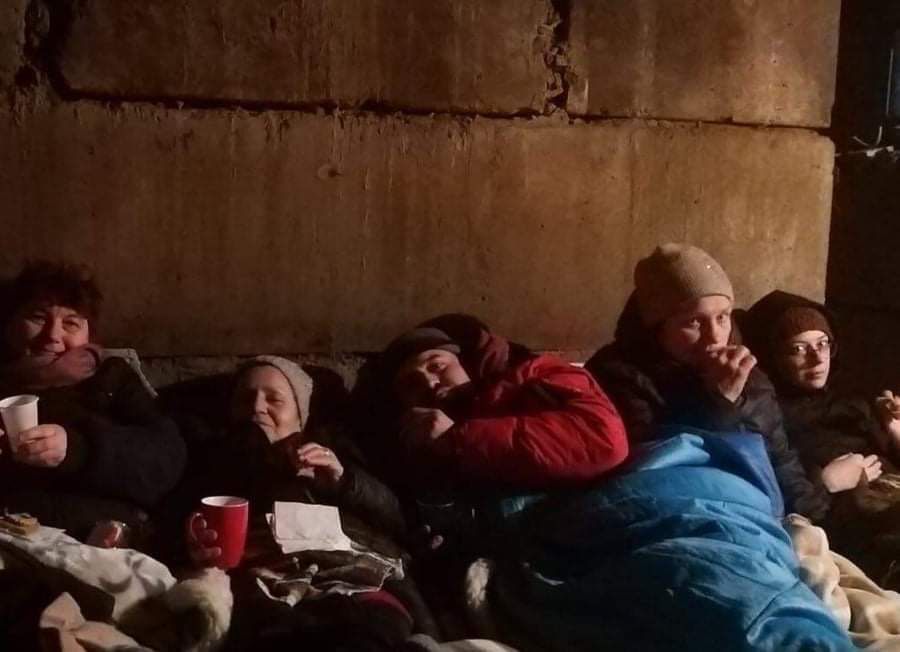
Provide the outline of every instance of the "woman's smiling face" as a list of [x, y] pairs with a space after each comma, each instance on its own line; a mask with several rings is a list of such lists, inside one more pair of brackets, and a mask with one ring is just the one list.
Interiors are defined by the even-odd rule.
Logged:
[[13, 358], [45, 356], [57, 357], [70, 350], [88, 344], [90, 339], [90, 331], [88, 319], [73, 308], [60, 305], [43, 303], [35, 303], [22, 307], [10, 322], [7, 332], [7, 346]]

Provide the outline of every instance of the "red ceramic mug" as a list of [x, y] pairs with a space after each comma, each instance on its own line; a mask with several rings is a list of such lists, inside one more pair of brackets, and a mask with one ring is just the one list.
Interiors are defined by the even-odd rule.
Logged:
[[197, 523], [200, 518], [205, 520], [208, 529], [214, 530], [217, 534], [216, 541], [209, 545], [221, 548], [221, 554], [211, 562], [214, 566], [224, 569], [231, 569], [239, 565], [244, 553], [247, 534], [249, 510], [249, 501], [244, 498], [232, 496], [212, 496], [201, 499], [200, 510], [191, 514], [189, 528], [199, 541]]

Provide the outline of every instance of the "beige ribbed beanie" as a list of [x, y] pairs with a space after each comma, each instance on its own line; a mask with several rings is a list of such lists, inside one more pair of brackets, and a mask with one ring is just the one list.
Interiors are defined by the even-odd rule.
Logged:
[[299, 364], [279, 356], [269, 355], [259, 355], [241, 364], [238, 369], [238, 374], [251, 367], [268, 365], [276, 368], [286, 377], [295, 397], [299, 414], [301, 432], [305, 427], [309, 417], [310, 404], [313, 391], [313, 380], [303, 369]]
[[691, 245], [679, 243], [668, 243], [657, 247], [651, 255], [639, 261], [635, 267], [634, 276], [636, 299], [642, 320], [646, 326], [654, 326], [676, 312], [681, 304], [687, 301], [711, 295], [722, 295], [734, 300], [734, 292], [728, 276], [718, 262], [702, 249]]

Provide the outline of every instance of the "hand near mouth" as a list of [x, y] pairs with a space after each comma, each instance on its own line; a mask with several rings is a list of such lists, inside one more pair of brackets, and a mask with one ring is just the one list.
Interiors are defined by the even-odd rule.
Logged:
[[706, 353], [708, 357], [701, 362], [700, 368], [701, 374], [708, 389], [721, 395], [733, 403], [740, 397], [751, 371], [756, 365], [757, 361], [747, 347], [735, 345], [727, 346], [712, 346], [707, 348]]

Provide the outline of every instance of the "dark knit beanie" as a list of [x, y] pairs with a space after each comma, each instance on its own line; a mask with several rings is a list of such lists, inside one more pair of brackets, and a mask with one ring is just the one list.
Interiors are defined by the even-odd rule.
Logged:
[[834, 337], [830, 324], [824, 314], [812, 307], [804, 306], [794, 306], [785, 310], [777, 320], [774, 329], [775, 337], [779, 343], [786, 343], [799, 334], [808, 331], [820, 331], [826, 334], [833, 341]]
[[419, 327], [400, 335], [388, 345], [382, 356], [382, 373], [386, 379], [392, 379], [406, 360], [427, 350], [443, 350], [459, 355], [461, 351], [461, 346], [446, 333], [440, 329], [428, 327]]
[[802, 296], [779, 290], [773, 290], [754, 304], [747, 312], [741, 325], [747, 338], [748, 345], [759, 360], [761, 367], [779, 387], [791, 392], [791, 384], [782, 377], [778, 360], [785, 350], [785, 346], [799, 333], [812, 330], [819, 330], [826, 334], [832, 341], [836, 343], [835, 317], [825, 305]]
[[713, 295], [721, 295], [733, 300], [734, 292], [728, 276], [716, 260], [705, 251], [692, 245], [677, 243], [668, 243], [660, 246], [649, 256], [638, 262], [634, 270], [635, 296], [642, 321], [647, 326], [652, 327], [674, 314], [683, 302]]

